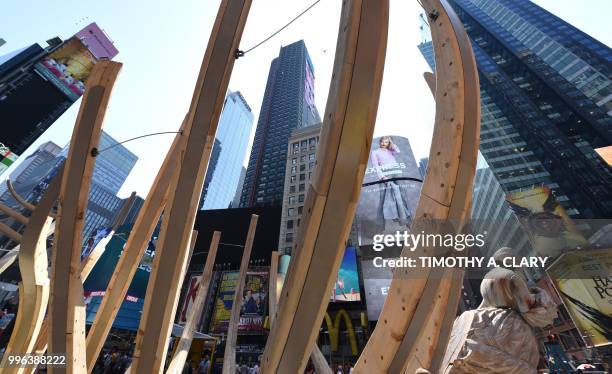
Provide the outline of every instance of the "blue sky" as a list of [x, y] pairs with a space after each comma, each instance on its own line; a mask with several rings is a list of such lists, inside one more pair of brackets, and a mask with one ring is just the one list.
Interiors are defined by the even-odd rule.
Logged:
[[[90, 22], [96, 21], [114, 41], [119, 53], [115, 60], [124, 63], [105, 121], [104, 129], [119, 141], [147, 133], [177, 130], [190, 102], [195, 82], [220, 0], [183, 0], [175, 1], [109, 0], [101, 2], [65, 0], [60, 3], [36, 0], [4, 2], [0, 15], [0, 36], [8, 42], [0, 48], [0, 55], [36, 42], [45, 45], [44, 41], [56, 36], [66, 39]], [[434, 113], [434, 103], [421, 74], [428, 69], [416, 47], [420, 40], [418, 15], [421, 10], [415, 0], [391, 0], [390, 30], [384, 79], [377, 121], [376, 135], [394, 134], [408, 136], [417, 158], [428, 156]], [[316, 80], [315, 97], [319, 111], [323, 114], [332, 69], [341, 0], [322, 0], [313, 10], [269, 42], [237, 61], [229, 88], [241, 91], [254, 111], [256, 122], [264, 91], [270, 60], [276, 56], [281, 46], [304, 38], [314, 64]], [[608, 45], [612, 45], [612, 29], [609, 18], [612, 13], [612, 0], [535, 0], [536, 3]], [[252, 46], [311, 4], [313, 0], [254, 0], [241, 44], [242, 50]], [[162, 135], [131, 142], [125, 145], [140, 158], [121, 191], [120, 196], [127, 196], [133, 190], [145, 196], [173, 136]], [[23, 155], [33, 152], [43, 141], [51, 140], [62, 146], [68, 143], [78, 110], [77, 102]]]

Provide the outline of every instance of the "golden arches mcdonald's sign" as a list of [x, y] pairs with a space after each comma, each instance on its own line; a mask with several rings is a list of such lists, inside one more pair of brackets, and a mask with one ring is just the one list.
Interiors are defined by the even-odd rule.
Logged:
[[338, 350], [339, 340], [340, 325], [342, 320], [344, 320], [347, 332], [352, 355], [357, 356], [358, 354], [358, 347], [354, 329], [351, 319], [347, 311], [342, 309], [336, 313], [333, 323], [331, 316], [326, 311], [325, 316], [325, 321], [329, 332], [331, 348], [331, 351], [335, 352]]

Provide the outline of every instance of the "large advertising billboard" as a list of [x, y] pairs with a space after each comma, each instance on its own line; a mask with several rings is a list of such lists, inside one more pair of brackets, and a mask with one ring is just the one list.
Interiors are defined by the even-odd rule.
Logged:
[[4, 145], [5, 144], [0, 143], [0, 176], [6, 170], [17, 160], [18, 156], [17, 154], [12, 153], [10, 149]]
[[[86, 323], [92, 323], [106, 290], [109, 281], [113, 273], [131, 230], [131, 225], [121, 225], [107, 245], [105, 250], [87, 278], [83, 285], [86, 302]], [[113, 327], [132, 330], [137, 330], [139, 323], [148, 281], [151, 270], [150, 264], [155, 253], [155, 246], [156, 240], [151, 240], [129, 287], [123, 303], [114, 322]]]
[[[268, 296], [268, 287], [269, 275], [268, 271], [247, 271], [245, 285], [243, 291], [238, 332], [243, 334], [250, 333], [264, 333], [264, 319], [267, 314]], [[210, 326], [209, 331], [213, 333], [223, 333], [227, 332], [239, 273], [236, 271], [229, 271], [222, 274], [218, 290]]]
[[407, 138], [392, 135], [374, 138], [360, 196], [356, 217], [359, 235], [359, 245], [370, 245], [375, 234], [393, 234], [398, 231], [405, 231], [409, 230], [419, 198], [422, 184], [421, 175]]
[[94, 66], [98, 62], [96, 58], [93, 54], [83, 43], [78, 37], [72, 37], [59, 48], [41, 61], [35, 65], [35, 69], [49, 80], [74, 102], [83, 94], [85, 88], [85, 82]]
[[391, 268], [387, 267], [375, 267], [372, 260], [361, 260], [361, 267], [363, 278], [366, 305], [368, 320], [373, 321], [377, 321], [387, 296], [388, 291], [391, 283], [393, 274]]
[[572, 319], [584, 338], [587, 345], [592, 346], [600, 346], [612, 344], [612, 325], [609, 321], [612, 317], [612, 269], [612, 249], [606, 249], [575, 251], [566, 253], [557, 260], [547, 271], [559, 293]]
[[361, 301], [357, 264], [357, 256], [355, 247], [350, 246], [346, 247], [344, 255], [338, 272], [338, 276], [333, 289], [330, 301], [334, 302], [353, 301]]
[[565, 250], [584, 246], [588, 244], [586, 240], [577, 229], [563, 208], [556, 199], [550, 188], [542, 185], [528, 190], [512, 193], [507, 196], [507, 201], [527, 233], [533, 248], [538, 255], [542, 256], [557, 257]]
[[191, 276], [188, 284], [186, 294], [185, 294], [182, 306], [178, 314], [178, 324], [185, 324], [190, 312], [194, 305], [195, 300], [199, 287], [201, 276]]

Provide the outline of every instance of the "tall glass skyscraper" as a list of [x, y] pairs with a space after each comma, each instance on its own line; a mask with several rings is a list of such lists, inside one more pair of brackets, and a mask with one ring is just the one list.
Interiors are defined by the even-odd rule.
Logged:
[[234, 197], [239, 184], [244, 161], [254, 118], [250, 107], [239, 91], [234, 92], [230, 91], [225, 98], [223, 110], [220, 117], [215, 141], [201, 199], [201, 209], [225, 209], [229, 207]]
[[[612, 216], [612, 170], [594, 150], [612, 144], [612, 51], [608, 47], [527, 0], [455, 0], [450, 2], [461, 19], [472, 42], [480, 76], [482, 114], [480, 151], [505, 192], [510, 192], [542, 185], [549, 186], [572, 218], [603, 218]], [[419, 49], [424, 52], [427, 46], [423, 45]]]
[[314, 67], [311, 61], [304, 40], [296, 42], [281, 48], [278, 57], [273, 60], [271, 64], [252, 149], [244, 182], [241, 199], [241, 207], [272, 205], [282, 206], [285, 168], [287, 155], [287, 143], [292, 130], [320, 122], [320, 118], [314, 102]]

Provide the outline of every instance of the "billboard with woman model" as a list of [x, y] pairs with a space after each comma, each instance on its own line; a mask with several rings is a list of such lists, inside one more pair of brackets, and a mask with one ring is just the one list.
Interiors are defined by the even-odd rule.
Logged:
[[377, 234], [392, 234], [398, 231], [409, 230], [419, 197], [422, 182], [422, 178], [407, 138], [396, 136], [382, 136], [373, 139], [368, 165], [365, 174], [357, 212], [357, 223], [359, 231], [359, 245], [368, 245], [372, 243], [372, 237]]

